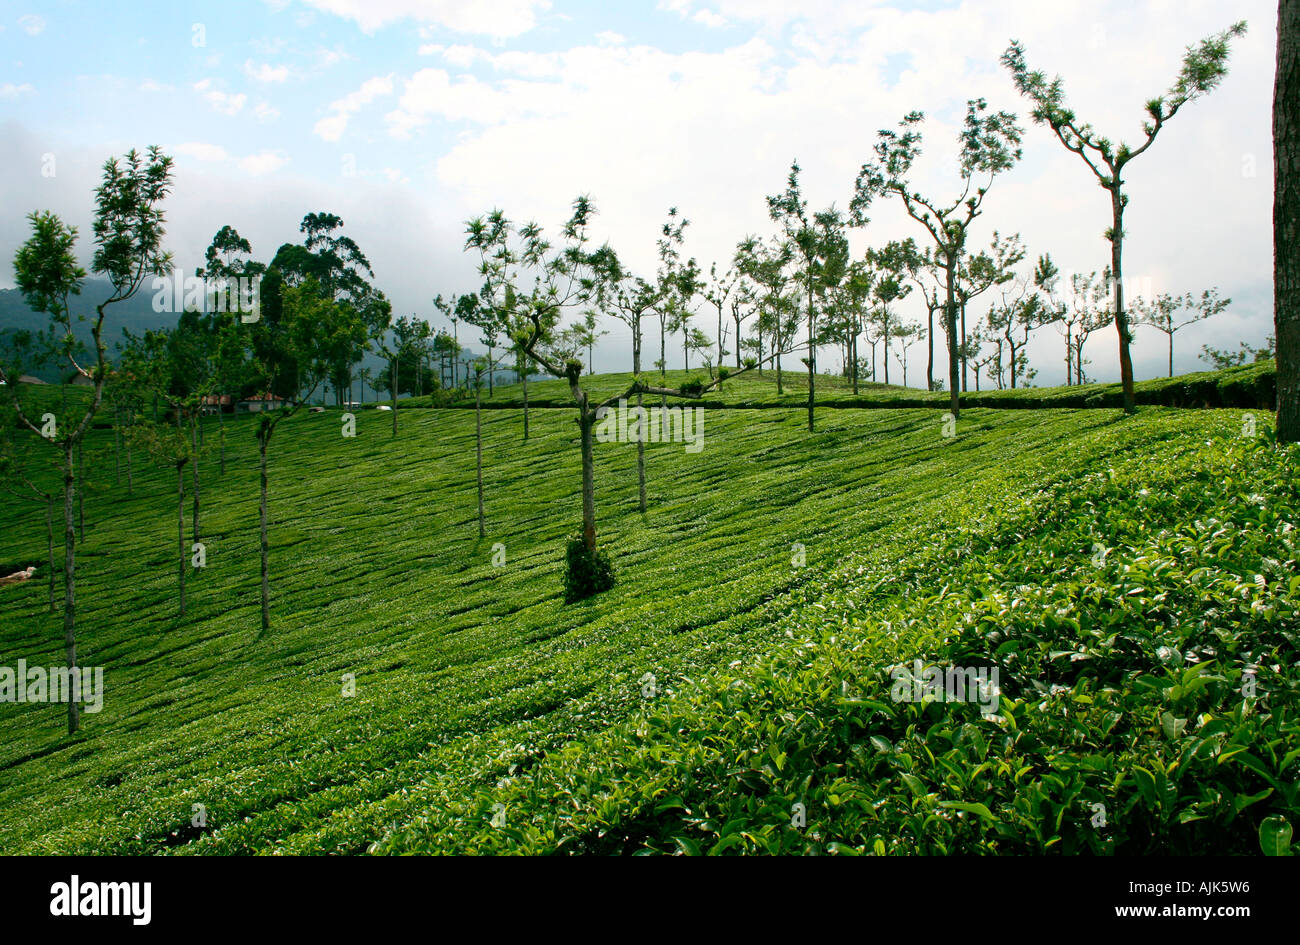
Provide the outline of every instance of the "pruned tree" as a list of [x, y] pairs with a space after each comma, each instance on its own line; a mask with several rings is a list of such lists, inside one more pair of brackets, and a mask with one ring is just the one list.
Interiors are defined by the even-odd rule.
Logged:
[[808, 372], [808, 431], [814, 431], [816, 350], [818, 341], [817, 322], [819, 297], [842, 277], [848, 262], [848, 242], [844, 232], [844, 218], [833, 206], [810, 216], [799, 183], [800, 168], [796, 160], [791, 166], [785, 190], [780, 194], [767, 196], [770, 218], [782, 226], [785, 240], [792, 248], [791, 260], [799, 260], [797, 280], [802, 286], [806, 301], [807, 353], [805, 360]]
[[1206, 290], [1198, 297], [1190, 293], [1177, 296], [1166, 293], [1157, 294], [1148, 302], [1139, 296], [1135, 298], [1132, 305], [1135, 324], [1154, 328], [1167, 335], [1168, 349], [1168, 377], [1174, 377], [1174, 336], [1181, 329], [1219, 314], [1231, 304], [1231, 298], [1220, 298], [1217, 287]]
[[1117, 144], [1096, 132], [1090, 124], [1080, 122], [1066, 103], [1061, 76], [1049, 81], [1043, 72], [1029, 70], [1021, 43], [1012, 41], [1001, 58], [1020, 94], [1033, 102], [1032, 120], [1050, 128], [1065, 148], [1080, 157], [1100, 184], [1110, 194], [1112, 221], [1104, 236], [1111, 244], [1110, 270], [1113, 292], [1113, 317], [1119, 340], [1119, 355], [1124, 411], [1130, 414], [1135, 411], [1134, 382], [1130, 349], [1133, 335], [1124, 302], [1123, 279], [1123, 214], [1129, 199], [1124, 192], [1122, 173], [1131, 160], [1148, 150], [1163, 127], [1185, 105], [1215, 89], [1226, 75], [1231, 39], [1246, 34], [1246, 23], [1242, 20], [1186, 49], [1178, 77], [1167, 92], [1146, 102], [1147, 119], [1143, 125], [1144, 140], [1136, 148], [1122, 142]]
[[[919, 194], [908, 180], [921, 149], [922, 137], [919, 128], [925, 117], [921, 111], [910, 112], [900, 124], [901, 133], [881, 129], [875, 149], [876, 160], [863, 165], [855, 183], [855, 193], [851, 206], [851, 220], [854, 226], [866, 226], [866, 212], [875, 198], [890, 195], [901, 200], [908, 215], [923, 227], [934, 243], [936, 263], [943, 269], [945, 282], [944, 325], [948, 340], [949, 362], [950, 410], [957, 417], [960, 412], [959, 338], [957, 327], [957, 289], [958, 267], [971, 225], [980, 214], [987, 192], [996, 176], [1011, 169], [1021, 156], [1021, 131], [1012, 112], [989, 112], [985, 99], [970, 99], [960, 137], [959, 171], [963, 189], [953, 203], [943, 204]], [[977, 185], [976, 176], [985, 182]]]
[[879, 330], [885, 353], [884, 364], [884, 383], [889, 384], [889, 354], [891, 350], [891, 339], [897, 327], [897, 317], [893, 305], [907, 297], [913, 287], [905, 280], [908, 264], [908, 248], [898, 241], [893, 241], [878, 250], [868, 250], [866, 259], [874, 270], [875, 277], [871, 296], [875, 303], [872, 312], [872, 319]]
[[263, 285], [263, 317], [251, 325], [233, 325], [230, 331], [239, 332], [252, 351], [252, 389], [269, 393], [286, 387], [284, 374], [293, 371], [292, 396], [276, 409], [267, 400], [259, 414], [256, 433], [259, 455], [259, 532], [261, 632], [270, 631], [269, 465], [268, 458], [270, 444], [279, 425], [306, 404], [334, 366], [339, 333], [363, 340], [367, 329], [353, 307], [334, 303], [310, 275], [297, 285], [286, 285], [276, 267], [271, 266]]
[[[49, 315], [49, 337], [56, 338], [75, 374], [93, 381], [93, 396], [79, 419], [50, 423], [42, 417], [40, 426], [24, 412], [21, 396], [14, 390], [14, 403], [21, 423], [62, 455], [64, 476], [64, 628], [67, 669], [76, 669], [75, 600], [74, 456], [100, 407], [107, 374], [106, 349], [102, 339], [107, 307], [133, 297], [147, 278], [170, 271], [172, 257], [162, 249], [165, 216], [160, 206], [172, 186], [172, 159], [153, 145], [143, 155], [133, 149], [121, 159], [111, 158], [103, 165], [103, 179], [96, 192], [96, 211], [93, 228], [96, 247], [91, 270], [108, 278], [112, 291], [97, 307], [92, 329], [95, 364], [88, 368], [77, 362], [70, 297], [79, 293], [86, 273], [75, 260], [76, 227], [67, 226], [52, 212], [35, 212], [28, 216], [34, 232], [16, 253], [14, 264], [17, 285], [32, 310]], [[73, 735], [79, 726], [79, 710], [75, 700], [68, 700], [68, 731]], [[9, 385], [20, 376], [14, 365], [0, 366], [0, 380]]]

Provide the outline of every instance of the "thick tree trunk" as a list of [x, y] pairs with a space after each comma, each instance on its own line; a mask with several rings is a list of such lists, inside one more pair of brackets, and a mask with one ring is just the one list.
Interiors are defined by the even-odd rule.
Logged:
[[934, 391], [933, 369], [934, 367], [934, 338], [933, 334], [934, 322], [934, 307], [927, 306], [928, 311], [927, 340], [928, 353], [926, 374], [927, 386], [927, 390]]
[[960, 306], [961, 351], [961, 375], [962, 391], [966, 393], [967, 387], [967, 340], [966, 317], [966, 306], [964, 302]]
[[[70, 671], [75, 671], [77, 666], [75, 628], [75, 549], [76, 541], [73, 509], [75, 486], [72, 446], [70, 442], [65, 448], [64, 463], [64, 627], [66, 662]], [[68, 698], [68, 730], [70, 735], [77, 733], [79, 722], [79, 707], [76, 701]]]
[[176, 465], [178, 486], [178, 577], [179, 599], [179, 616], [183, 617], [185, 613], [185, 559], [184, 534], [184, 461], [178, 461]]
[[1111, 236], [1112, 250], [1112, 272], [1114, 280], [1114, 292], [1113, 299], [1116, 329], [1119, 339], [1119, 355], [1123, 396], [1123, 409], [1126, 414], [1133, 414], [1135, 410], [1134, 379], [1130, 351], [1129, 323], [1124, 307], [1122, 272], [1122, 254], [1123, 232], [1122, 227], [1123, 201], [1118, 169], [1114, 173], [1114, 183], [1110, 190], [1112, 202], [1113, 227]]
[[268, 484], [267, 455], [269, 432], [264, 429], [259, 438], [260, 498], [259, 514], [260, 530], [261, 606], [261, 621], [262, 633], [270, 630], [269, 605], [269, 550], [268, 527]]
[[1284, 443], [1300, 442], [1300, 135], [1296, 124], [1300, 121], [1300, 0], [1279, 0], [1278, 48], [1273, 110], [1275, 189], [1273, 213], [1274, 239], [1274, 296], [1277, 375], [1277, 439]]
[[945, 270], [946, 282], [945, 321], [948, 345], [949, 365], [950, 410], [955, 419], [960, 415], [960, 391], [959, 386], [961, 382], [958, 353], [957, 318], [955, 295], [955, 273], [956, 261], [954, 256], [950, 251], [946, 256], [946, 265]]

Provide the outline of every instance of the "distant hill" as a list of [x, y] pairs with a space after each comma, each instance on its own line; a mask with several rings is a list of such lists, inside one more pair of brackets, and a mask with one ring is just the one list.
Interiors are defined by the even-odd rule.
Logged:
[[[147, 279], [145, 285], [134, 297], [109, 307], [106, 313], [104, 339], [107, 345], [110, 360], [115, 359], [118, 344], [124, 341], [124, 329], [138, 335], [148, 330], [175, 327], [178, 315], [173, 312], [155, 312], [152, 306], [154, 294]], [[33, 312], [18, 289], [0, 289], [0, 337], [13, 330], [38, 330], [48, 326], [48, 314]], [[110, 296], [111, 286], [107, 279], [87, 278], [80, 295], [72, 299], [73, 314], [84, 316], [85, 320], [74, 323], [74, 335], [89, 347], [92, 340], [91, 326], [97, 305]], [[386, 364], [376, 353], [365, 355], [360, 365], [379, 373]], [[60, 369], [56, 367], [29, 372], [49, 382], [62, 380]], [[503, 368], [495, 372], [495, 383], [507, 383], [515, 379], [514, 373]], [[478, 353], [467, 347], [462, 355], [462, 365], [471, 362]], [[368, 396], [373, 397], [375, 392], [367, 386]], [[361, 394], [359, 381], [355, 396]], [[467, 370], [463, 365], [459, 371], [463, 373]]]
[[[104, 338], [111, 358], [115, 355], [118, 344], [124, 340], [123, 329], [128, 329], [134, 333], [174, 326], [178, 316], [171, 312], [155, 312], [152, 306], [153, 294], [147, 281], [145, 287], [131, 298], [110, 306], [106, 311]], [[0, 289], [0, 335], [16, 330], [36, 330], [48, 327], [48, 314], [33, 312], [18, 289]], [[91, 326], [97, 305], [111, 295], [111, 285], [107, 279], [90, 278], [85, 281], [81, 294], [72, 298], [72, 311], [86, 320], [74, 322], [74, 335], [89, 347], [92, 340]], [[48, 368], [31, 372], [47, 381], [59, 381], [59, 368]]]

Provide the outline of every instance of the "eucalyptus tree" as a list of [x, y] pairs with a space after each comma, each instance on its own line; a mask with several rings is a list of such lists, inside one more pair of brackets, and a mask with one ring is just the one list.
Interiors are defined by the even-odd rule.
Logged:
[[[414, 394], [419, 385], [418, 375], [425, 370], [420, 357], [421, 346], [432, 330], [427, 322], [412, 314], [388, 322], [385, 332], [375, 341], [377, 349], [388, 364], [388, 377], [383, 383], [389, 391], [392, 420], [391, 436], [396, 437], [398, 432], [398, 396], [403, 391]], [[402, 371], [403, 363], [408, 367], [407, 373]], [[361, 331], [360, 326], [350, 326]]]
[[348, 335], [360, 344], [367, 330], [355, 308], [332, 301], [310, 274], [296, 285], [284, 284], [278, 268], [272, 265], [263, 284], [263, 317], [250, 325], [237, 324], [231, 327], [250, 348], [250, 388], [269, 395], [288, 390], [282, 405], [274, 408], [268, 399], [257, 416], [256, 436], [259, 453], [259, 532], [261, 632], [270, 630], [269, 537], [269, 448], [278, 425], [296, 413], [307, 402], [330, 373], [338, 347], [337, 335]]
[[793, 258], [793, 250], [789, 243], [775, 238], [765, 245], [755, 236], [746, 236], [738, 245], [735, 257], [736, 268], [757, 286], [759, 344], [758, 349], [758, 361], [760, 365], [769, 359], [763, 357], [761, 338], [765, 335], [771, 339], [769, 349], [775, 360], [778, 396], [783, 393], [783, 381], [781, 355], [789, 350], [789, 342], [796, 324], [798, 314], [787, 291], [789, 284], [787, 269]]
[[[1181, 329], [1219, 314], [1231, 304], [1232, 299], [1220, 297], [1217, 287], [1206, 290], [1198, 297], [1189, 292], [1179, 296], [1163, 293], [1155, 295], [1149, 303], [1139, 296], [1132, 301], [1136, 325], [1152, 327], [1166, 334], [1168, 342], [1168, 376], [1172, 378], [1174, 370], [1174, 336]], [[1180, 318], [1179, 313], [1186, 313]]]
[[266, 265], [253, 259], [251, 245], [233, 226], [225, 225], [214, 236], [205, 253], [205, 264], [196, 270], [196, 275], [204, 279], [208, 288], [228, 298], [232, 282], [242, 279], [251, 281], [252, 298], [240, 297], [241, 305], [250, 301], [254, 307], [252, 313], [235, 314], [231, 305], [213, 306], [202, 315], [203, 341], [197, 353], [201, 359], [202, 395], [215, 400], [219, 429], [219, 472], [224, 476], [226, 469], [226, 442], [223, 401], [227, 395], [233, 400], [248, 376], [244, 346], [236, 341], [238, 334], [230, 330], [235, 318], [260, 317], [257, 299], [257, 287], [266, 270]]
[[729, 300], [729, 307], [731, 318], [734, 324], [734, 342], [737, 370], [742, 366], [742, 333], [743, 323], [755, 315], [758, 308], [757, 291], [753, 282], [742, 274], [737, 267], [734, 287]]
[[1300, 442], [1300, 256], [1294, 249], [1300, 242], [1300, 127], [1300, 6], [1295, 0], [1279, 0], [1278, 36], [1273, 104], [1273, 147], [1275, 183], [1273, 213], [1274, 257], [1274, 299], [1275, 353], [1277, 369], [1277, 397], [1276, 430], [1279, 443]]
[[[908, 387], [907, 371], [908, 363], [908, 352], [910, 348], [919, 338], [922, 332], [922, 327], [918, 324], [908, 321], [903, 321], [896, 326], [893, 337], [898, 346], [898, 351], [894, 354], [903, 369], [903, 387]], [[886, 359], [891, 351], [886, 345]]]
[[1135, 411], [1134, 382], [1130, 349], [1132, 334], [1129, 317], [1124, 305], [1122, 255], [1123, 245], [1123, 214], [1129, 200], [1123, 189], [1123, 172], [1129, 162], [1150, 148], [1162, 128], [1187, 104], [1215, 89], [1227, 74], [1231, 40], [1246, 34], [1246, 21], [1240, 21], [1186, 49], [1179, 74], [1167, 93], [1147, 101], [1142, 143], [1134, 148], [1123, 142], [1117, 144], [1096, 132], [1090, 124], [1080, 122], [1066, 104], [1061, 76], [1049, 81], [1043, 72], [1029, 70], [1021, 43], [1012, 41], [1001, 58], [1020, 94], [1033, 102], [1032, 120], [1049, 127], [1064, 147], [1081, 158], [1103, 189], [1110, 195], [1112, 222], [1104, 234], [1111, 246], [1110, 270], [1113, 290], [1113, 316], [1119, 339], [1119, 353], [1124, 409], [1129, 415]]
[[959, 258], [956, 288], [959, 313], [962, 359], [962, 390], [966, 389], [966, 363], [971, 346], [967, 346], [966, 313], [969, 303], [991, 289], [1011, 281], [1016, 278], [1016, 267], [1026, 258], [1026, 251], [1018, 233], [1003, 239], [995, 229], [989, 250], [983, 250], [973, 255], [965, 253]]
[[354, 344], [348, 345], [345, 337], [335, 338], [334, 349], [330, 357], [329, 380], [334, 387], [336, 402], [341, 404], [351, 387], [353, 371], [366, 352], [368, 339], [382, 336], [392, 313], [386, 299], [371, 284], [374, 274], [370, 261], [353, 239], [341, 233], [344, 222], [336, 213], [306, 213], [298, 228], [304, 236], [303, 244], [282, 244], [270, 264], [279, 270], [285, 284], [291, 287], [302, 285], [308, 277], [326, 300], [349, 310], [364, 322], [368, 330]]
[[903, 264], [903, 273], [914, 289], [919, 291], [927, 311], [925, 327], [927, 349], [926, 390], [935, 390], [933, 377], [934, 359], [934, 314], [943, 306], [938, 296], [944, 285], [940, 267], [936, 265], [930, 251], [921, 251], [912, 237], [908, 237], [899, 244], [899, 251]]
[[677, 207], [670, 207], [667, 219], [661, 228], [661, 235], [657, 242], [659, 265], [657, 276], [659, 298], [656, 307], [656, 314], [659, 324], [660, 357], [657, 363], [662, 379], [666, 379], [666, 338], [671, 326], [677, 318], [683, 291], [683, 278], [693, 264], [693, 260], [685, 264], [680, 260], [686, 229], [691, 221], [679, 216]]
[[[594, 427], [608, 409], [642, 393], [695, 399], [721, 382], [689, 382], [677, 388], [652, 385], [639, 376], [621, 393], [598, 402], [582, 384], [583, 366], [575, 346], [564, 343], [564, 333], [555, 331], [566, 310], [580, 310], [608, 294], [610, 274], [617, 271], [616, 256], [607, 244], [593, 250], [589, 246], [589, 226], [596, 209], [589, 197], [581, 196], [573, 201], [571, 215], [562, 228], [562, 245], [553, 248], [536, 223], [514, 225], [499, 209], [466, 222], [466, 250], [478, 253], [485, 283], [481, 294], [489, 306], [505, 312], [517, 328], [511, 337], [544, 372], [567, 381], [576, 408], [582, 458], [582, 531], [570, 544], [565, 568], [568, 587], [583, 585], [582, 595], [598, 592], [612, 586], [614, 576], [596, 543]], [[527, 294], [515, 291], [505, 259], [518, 259], [535, 278]], [[672, 292], [671, 282], [660, 279], [658, 287]], [[594, 577], [592, 583], [579, 580], [579, 572]], [[671, 239], [671, 225], [665, 227], [665, 238]]]
[[923, 139], [919, 128], [924, 119], [923, 113], [915, 110], [903, 118], [899, 133], [883, 128], [874, 147], [876, 160], [863, 165], [855, 183], [855, 193], [850, 209], [853, 226], [867, 225], [866, 212], [875, 198], [890, 195], [900, 200], [909, 216], [923, 227], [934, 243], [935, 261], [943, 270], [945, 283], [944, 326], [948, 337], [950, 409], [955, 417], [960, 414], [959, 338], [957, 332], [957, 271], [971, 225], [980, 214], [993, 179], [1012, 168], [1021, 156], [1021, 131], [1012, 112], [989, 112], [985, 99], [969, 100], [960, 137], [959, 170], [962, 191], [952, 203], [941, 203], [917, 193], [909, 179]]
[[[651, 282], [634, 274], [622, 266], [612, 250], [607, 259], [605, 277], [601, 283], [607, 296], [607, 306], [611, 315], [629, 327], [632, 341], [633, 377], [640, 377], [642, 373], [642, 355], [644, 339], [642, 322], [658, 310], [664, 288], [658, 280]], [[646, 487], [645, 448], [644, 437], [636, 439], [638, 480], [638, 509], [643, 515], [647, 510]], [[637, 391], [635, 404], [639, 417], [643, 408], [643, 393]]]
[[999, 337], [1005, 342], [1009, 358], [1009, 376], [1011, 389], [1017, 388], [1017, 378], [1029, 380], [1033, 377], [1024, 354], [1031, 332], [1047, 323], [1052, 314], [1028, 280], [1018, 278], [1004, 286], [1000, 293], [1000, 300], [991, 306], [987, 316], [988, 325], [992, 333]]
[[828, 292], [824, 323], [827, 333], [841, 343], [844, 353], [844, 373], [849, 378], [854, 395], [859, 392], [859, 367], [858, 340], [864, 331], [867, 300], [871, 297], [875, 274], [865, 259], [850, 262], [841, 281]]
[[[733, 307], [733, 319], [738, 308], [734, 304], [736, 296], [741, 292], [741, 276], [734, 264], [723, 273], [719, 274], [717, 262], [713, 262], [710, 266], [708, 283], [702, 293], [707, 302], [714, 307], [717, 315], [717, 364], [721, 366], [725, 357], [723, 336], [724, 318], [729, 301]], [[736, 338], [740, 338], [740, 327], [737, 321]], [[739, 347], [737, 343], [737, 366], [739, 367]]]
[[848, 261], [848, 242], [844, 232], [845, 221], [840, 213], [832, 207], [809, 215], [799, 182], [800, 168], [796, 160], [791, 166], [784, 192], [767, 197], [770, 218], [782, 226], [785, 240], [798, 255], [801, 264], [797, 276], [806, 295], [807, 354], [805, 361], [808, 371], [808, 429], [811, 433], [814, 428], [818, 298], [842, 277]]
[[483, 469], [482, 416], [481, 392], [484, 373], [491, 374], [498, 365], [485, 356], [480, 356], [469, 365], [470, 373], [470, 383], [473, 387], [475, 398], [475, 409], [477, 510], [479, 537], [486, 537]]
[[870, 296], [875, 304], [873, 308], [873, 319], [879, 328], [885, 354], [884, 361], [884, 383], [889, 384], [889, 356], [891, 349], [891, 337], [896, 327], [896, 312], [890, 307], [908, 297], [913, 287], [905, 281], [909, 260], [909, 249], [898, 241], [891, 241], [879, 250], [868, 250], [866, 258], [875, 273]]
[[1091, 335], [1109, 326], [1114, 320], [1109, 298], [1111, 283], [1110, 271], [1106, 269], [1099, 274], [1095, 271], [1088, 274], [1076, 273], [1071, 276], [1070, 294], [1064, 305], [1061, 319], [1067, 327], [1067, 342], [1072, 345], [1075, 376], [1074, 384], [1081, 385], [1085, 382], [1083, 348]]
[[[162, 250], [165, 217], [160, 205], [171, 190], [173, 161], [153, 145], [143, 155], [132, 148], [122, 159], [111, 158], [104, 163], [102, 181], [97, 190], [93, 232], [96, 245], [91, 270], [108, 278], [110, 294], [98, 304], [91, 324], [95, 363], [89, 369], [76, 361], [70, 297], [79, 293], [86, 273], [77, 263], [74, 253], [77, 231], [49, 211], [29, 214], [33, 234], [19, 249], [14, 258], [15, 281], [27, 304], [35, 311], [49, 315], [49, 334], [62, 346], [62, 352], [75, 373], [94, 382], [91, 400], [80, 419], [39, 418], [40, 426], [24, 410], [20, 394], [12, 390], [19, 421], [62, 456], [64, 477], [64, 628], [66, 660], [69, 670], [76, 669], [75, 537], [73, 515], [75, 474], [72, 460], [101, 405], [107, 370], [103, 329], [107, 308], [135, 296], [147, 278], [171, 271], [171, 255]], [[79, 710], [76, 701], [68, 700], [68, 731], [75, 734], [79, 724]], [[0, 380], [9, 385], [19, 377], [12, 366], [0, 366]]]

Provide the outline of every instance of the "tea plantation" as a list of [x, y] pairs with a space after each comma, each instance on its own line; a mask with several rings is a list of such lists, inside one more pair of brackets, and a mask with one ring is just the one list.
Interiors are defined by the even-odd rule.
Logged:
[[[256, 446], [251, 418], [227, 420], [227, 472], [218, 472], [216, 424], [207, 427], [200, 528], [208, 563], [187, 573], [188, 614], [177, 616], [175, 475], [135, 458], [133, 491], [115, 475], [111, 430], [96, 430], [87, 455], [86, 532], [78, 554], [78, 659], [105, 668], [104, 708], [67, 737], [62, 705], [0, 704], [0, 852], [9, 853], [1076, 853], [1284, 852], [1299, 814], [1300, 713], [1297, 686], [1299, 453], [1273, 445], [1268, 415], [1148, 406], [1129, 419], [1112, 409], [966, 410], [950, 438], [936, 409], [821, 409], [815, 434], [796, 406], [706, 411], [701, 453], [671, 442], [647, 447], [649, 513], [639, 515], [634, 446], [598, 443], [596, 482], [600, 541], [618, 572], [614, 589], [572, 606], [561, 599], [563, 544], [580, 522], [579, 449], [572, 409], [535, 409], [527, 442], [517, 408], [483, 411], [487, 537], [477, 537], [473, 410], [401, 409], [396, 439], [388, 412], [358, 410], [356, 438], [340, 436], [340, 412], [304, 413], [283, 422], [271, 445], [271, 631], [259, 628]], [[63, 661], [61, 616], [47, 612], [43, 565], [32, 582], [0, 588], [0, 662], [55, 666]], [[995, 666], [1001, 694], [993, 714], [971, 701], [894, 701], [895, 666]], [[44, 505], [5, 497], [0, 505], [0, 562], [44, 561]]]

